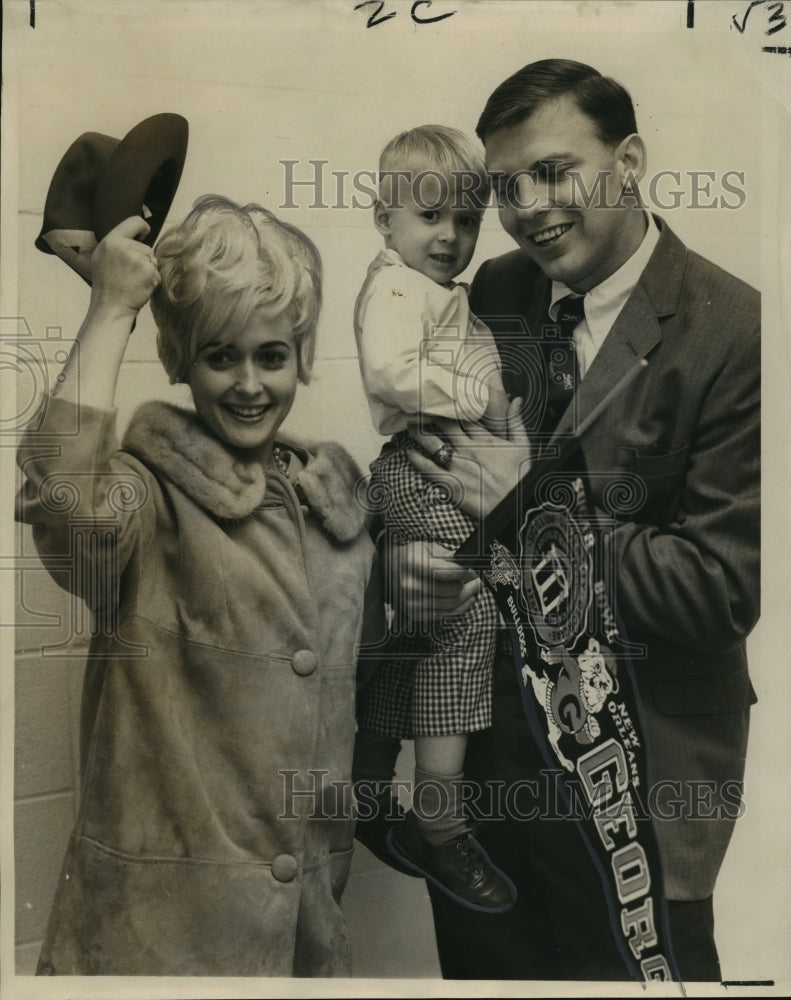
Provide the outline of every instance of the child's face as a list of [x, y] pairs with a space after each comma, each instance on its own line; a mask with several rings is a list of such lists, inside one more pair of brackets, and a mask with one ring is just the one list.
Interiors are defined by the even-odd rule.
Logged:
[[201, 348], [188, 373], [188, 380], [197, 412], [210, 430], [232, 448], [259, 451], [264, 461], [270, 456], [276, 432], [292, 407], [298, 380], [297, 344], [290, 320], [285, 313], [271, 320], [256, 311], [247, 328], [225, 344], [210, 342]]
[[421, 203], [416, 202], [410, 195], [401, 195], [400, 207], [392, 209], [376, 206], [376, 226], [385, 238], [387, 246], [397, 251], [408, 266], [420, 272], [439, 284], [446, 284], [468, 266], [474, 253], [481, 221], [481, 212], [459, 206], [453, 195], [436, 209], [432, 198], [421, 196]]

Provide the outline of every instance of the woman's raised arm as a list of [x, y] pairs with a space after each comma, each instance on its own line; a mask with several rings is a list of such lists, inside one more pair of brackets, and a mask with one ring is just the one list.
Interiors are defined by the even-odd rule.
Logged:
[[153, 250], [139, 240], [149, 232], [149, 226], [142, 218], [134, 216], [123, 221], [107, 234], [97, 246], [92, 259], [92, 287], [90, 304], [73, 349], [52, 394], [77, 404], [107, 409], [113, 406], [117, 378], [126, 345], [137, 315], [159, 283], [160, 278]]

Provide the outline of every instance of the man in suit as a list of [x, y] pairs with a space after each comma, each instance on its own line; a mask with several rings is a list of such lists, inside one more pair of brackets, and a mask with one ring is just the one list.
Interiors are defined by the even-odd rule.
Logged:
[[[501, 351], [506, 389], [526, 414], [537, 391], [513, 341], [558, 322], [557, 305], [570, 293], [582, 298], [583, 311], [573, 331], [579, 378], [574, 396], [556, 424], [554, 441], [586, 425], [580, 442], [595, 506], [614, 517], [614, 603], [627, 637], [639, 649], [634, 664], [650, 758], [646, 799], [661, 856], [673, 951], [681, 979], [719, 982], [721, 975], [713, 933], [712, 893], [739, 810], [750, 705], [755, 699], [746, 668], [745, 639], [759, 616], [759, 293], [685, 247], [664, 221], [646, 212], [637, 186], [647, 167], [630, 97], [620, 84], [577, 62], [552, 59], [530, 64], [501, 84], [490, 97], [477, 128], [498, 193], [501, 222], [519, 249], [483, 264], [472, 285], [471, 306], [492, 328]], [[492, 730], [471, 740], [464, 775], [484, 784], [498, 778], [509, 788], [535, 778], [534, 810], [513, 811], [501, 822], [483, 822], [478, 835], [494, 860], [518, 885], [518, 905], [506, 914], [479, 916], [431, 891], [441, 965], [445, 978], [624, 979], [627, 974], [603, 895], [602, 880], [573, 821], [549, 807], [553, 783], [525, 720], [513, 663], [506, 643], [495, 667]], [[478, 431], [459, 436], [449, 470], [461, 480], [469, 512], [483, 516], [513, 486], [525, 449], [496, 447], [496, 440]], [[441, 560], [434, 563], [434, 578], [419, 577], [416, 554], [400, 552], [400, 595], [409, 613], [449, 612], [472, 601], [479, 584]], [[433, 462], [415, 452], [415, 466], [431, 475]], [[430, 454], [440, 445], [431, 435], [416, 435]], [[607, 404], [589, 427], [585, 420], [607, 399]]]

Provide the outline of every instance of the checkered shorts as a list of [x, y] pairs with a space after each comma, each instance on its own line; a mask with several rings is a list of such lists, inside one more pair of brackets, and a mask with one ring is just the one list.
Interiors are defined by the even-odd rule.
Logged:
[[[369, 683], [358, 694], [357, 716], [359, 728], [403, 738], [460, 734], [486, 728], [491, 723], [491, 676], [500, 617], [493, 596], [483, 588], [472, 608], [464, 615], [447, 617], [430, 624], [428, 634], [408, 634], [405, 628], [393, 627], [381, 654], [379, 664]], [[437, 542], [455, 550], [473, 531], [473, 521], [454, 505], [459, 501], [447, 486], [429, 481], [414, 469], [405, 453], [416, 446], [407, 432], [395, 435], [371, 466], [371, 495], [383, 499], [385, 527], [399, 543], [421, 539]]]

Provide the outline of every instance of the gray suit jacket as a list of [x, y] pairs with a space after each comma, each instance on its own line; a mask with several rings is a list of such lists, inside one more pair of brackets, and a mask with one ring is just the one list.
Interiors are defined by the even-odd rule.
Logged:
[[[754, 289], [686, 248], [660, 218], [661, 237], [652, 257], [557, 428], [556, 437], [579, 426], [626, 374], [639, 369], [584, 434], [582, 448], [595, 504], [615, 516], [615, 602], [628, 639], [636, 645], [634, 664], [642, 701], [650, 753], [649, 802], [660, 844], [669, 899], [696, 899], [710, 895], [740, 807], [749, 706], [756, 699], [748, 676], [744, 641], [759, 616], [760, 297]], [[513, 395], [529, 395], [535, 367], [524, 355], [546, 320], [551, 281], [519, 250], [482, 264], [471, 287], [471, 308], [492, 327], [503, 360], [505, 388]]]

